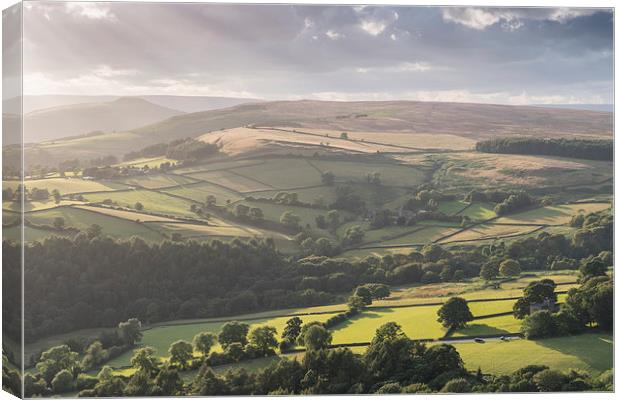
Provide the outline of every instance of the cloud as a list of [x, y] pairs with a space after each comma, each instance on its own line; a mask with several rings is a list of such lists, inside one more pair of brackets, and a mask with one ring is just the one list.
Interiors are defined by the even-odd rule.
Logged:
[[332, 40], [336, 40], [341, 39], [345, 37], [343, 34], [336, 32], [332, 30], [327, 30], [329, 31], [325, 32], [325, 35]]
[[445, 21], [462, 25], [475, 30], [482, 30], [501, 22], [501, 26], [504, 30], [513, 31], [522, 27], [527, 20], [538, 21], [551, 21], [563, 23], [578, 17], [589, 16], [601, 10], [595, 9], [561, 8], [504, 8], [448, 7], [442, 9], [442, 16]]
[[74, 16], [83, 17], [89, 19], [97, 20], [104, 19], [110, 21], [116, 21], [117, 19], [116, 15], [104, 4], [100, 3], [92, 3], [69, 2], [65, 4], [66, 12]]
[[464, 8], [381, 6], [354, 7], [346, 6], [241, 5], [225, 4], [109, 2], [72, 4], [97, 6], [89, 9], [75, 6], [67, 8], [67, 2], [32, 2], [24, 11], [24, 23], [30, 27], [24, 33], [24, 74], [42, 85], [28, 85], [30, 90], [39, 93], [112, 93], [117, 95], [155, 92], [188, 94], [251, 93], [253, 98], [280, 99], [317, 93], [350, 93], [352, 99], [365, 94], [369, 98], [407, 98], [410, 94], [432, 98], [484, 100], [490, 96], [493, 101], [509, 102], [526, 91], [529, 100], [536, 96], [555, 96], [585, 98], [599, 95], [608, 102], [613, 101], [613, 14], [608, 11], [578, 9]]
[[391, 24], [398, 20], [399, 16], [398, 12], [390, 10], [384, 7], [372, 8], [367, 8], [365, 7], [356, 12], [362, 15], [359, 25], [362, 30], [373, 36], [377, 36], [384, 32]]

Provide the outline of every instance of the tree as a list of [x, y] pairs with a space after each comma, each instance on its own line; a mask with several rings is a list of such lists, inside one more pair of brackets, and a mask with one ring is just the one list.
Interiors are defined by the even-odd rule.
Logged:
[[239, 343], [244, 346], [247, 344], [247, 336], [249, 329], [249, 325], [235, 321], [226, 323], [222, 328], [218, 336], [218, 340], [224, 349], [233, 343]]
[[243, 204], [237, 204], [235, 208], [235, 214], [237, 218], [239, 218], [243, 219], [248, 217], [249, 215], [250, 207], [247, 206]]
[[264, 216], [264, 214], [261, 208], [256, 207], [252, 207], [250, 210], [250, 218], [255, 221], [259, 221], [263, 220]]
[[183, 340], [179, 340], [172, 343], [168, 351], [171, 356], [170, 359], [171, 362], [180, 364], [184, 368], [192, 358], [193, 353], [193, 349], [192, 345], [188, 342]]
[[213, 207], [216, 205], [217, 201], [216, 197], [213, 195], [208, 195], [206, 198], [206, 206], [209, 207]]
[[533, 313], [525, 318], [522, 324], [521, 330], [527, 339], [532, 339], [549, 337], [554, 336], [558, 333], [558, 326], [553, 314], [546, 310], [542, 310]]
[[56, 217], [53, 221], [53, 225], [56, 230], [63, 230], [65, 225], [65, 221], [64, 218], [60, 217]]
[[134, 351], [133, 355], [130, 361], [131, 366], [138, 370], [143, 371], [150, 375], [150, 374], [157, 369], [157, 365], [158, 361], [154, 355], [155, 353], [155, 349], [151, 347], [147, 346], [138, 349]]
[[446, 393], [468, 393], [472, 391], [471, 385], [466, 379], [462, 378], [457, 378], [451, 380], [447, 382], [441, 390], [441, 392]]
[[93, 367], [101, 364], [107, 360], [109, 355], [107, 350], [104, 349], [102, 343], [99, 341], [95, 341], [89, 345], [85, 352], [85, 355], [82, 361], [82, 365], [83, 369], [88, 371]]
[[282, 339], [287, 340], [292, 343], [296, 341], [301, 331], [301, 327], [304, 322], [298, 317], [292, 317], [287, 321], [282, 333]]
[[52, 390], [53, 388], [54, 393], [63, 393], [71, 391], [73, 388], [73, 375], [68, 369], [63, 369], [57, 373], [51, 382]]
[[138, 211], [142, 211], [144, 207], [142, 203], [140, 202], [136, 202], [134, 206], [134, 208]]
[[327, 223], [324, 215], [320, 214], [315, 217], [315, 221], [317, 228], [321, 229], [325, 229], [327, 227]]
[[480, 273], [480, 277], [487, 281], [488, 281], [492, 280], [496, 278], [499, 271], [498, 265], [493, 262], [486, 262], [481, 268]]
[[545, 369], [535, 374], [532, 379], [538, 389], [542, 392], [557, 392], [561, 390], [563, 385], [566, 381], [566, 377], [560, 372], [555, 370]]
[[363, 239], [365, 235], [365, 232], [360, 225], [355, 225], [350, 227], [346, 230], [344, 238], [344, 242], [348, 244], [355, 244], [360, 243]]
[[321, 174], [321, 179], [323, 184], [329, 186], [333, 186], [335, 179], [335, 178], [333, 173], [329, 171], [326, 171]]
[[438, 317], [438, 322], [442, 323], [443, 326], [447, 328], [458, 329], [464, 327], [468, 322], [473, 320], [473, 316], [465, 299], [458, 297], [452, 297], [445, 303], [442, 306], [437, 313]]
[[430, 262], [436, 262], [444, 258], [448, 258], [450, 255], [450, 253], [437, 244], [427, 244], [422, 248], [421, 253], [423, 256], [425, 261]]
[[51, 191], [53, 197], [56, 204], [58, 204], [60, 203], [62, 198], [60, 192], [57, 190], [59, 189], [53, 189], [52, 192]]
[[340, 134], [340, 138], [343, 139], [348, 139], [348, 134], [347, 132], [343, 132]]
[[521, 271], [521, 265], [516, 261], [512, 259], [508, 259], [501, 262], [499, 267], [499, 271], [501, 275], [506, 276], [516, 276], [520, 275]]
[[209, 332], [201, 332], [194, 336], [193, 341], [194, 348], [196, 351], [201, 353], [204, 357], [208, 356], [211, 349], [214, 345], [216, 343], [217, 339], [215, 335]]
[[355, 289], [353, 296], [355, 296], [359, 297], [363, 300], [365, 305], [369, 305], [373, 303], [372, 302], [373, 296], [371, 291], [368, 287], [364, 286], [360, 286]]
[[304, 333], [303, 338], [303, 342], [305, 347], [307, 351], [313, 351], [327, 348], [331, 344], [332, 336], [330, 332], [322, 326], [314, 324], [310, 326]]
[[72, 374], [77, 371], [79, 364], [78, 360], [79, 356], [78, 353], [71, 351], [67, 345], [59, 345], [51, 348], [41, 354], [40, 360], [36, 365], [37, 370], [41, 373], [46, 382], [51, 383], [52, 379], [62, 370], [67, 370]]
[[100, 225], [96, 224], [92, 224], [87, 230], [86, 232], [89, 239], [91, 239], [100, 236], [102, 233], [102, 228]]
[[124, 322], [118, 323], [118, 333], [121, 340], [126, 344], [132, 346], [134, 345], [142, 339], [141, 322], [136, 318], [132, 318]]
[[607, 266], [604, 262], [597, 258], [590, 259], [586, 259], [582, 265], [579, 269], [581, 276], [584, 281], [596, 276], [602, 276], [606, 275]]
[[228, 387], [225, 381], [216, 375], [210, 367], [205, 363], [200, 369], [192, 384], [192, 394], [203, 396], [220, 396], [228, 394]]
[[266, 355], [272, 353], [274, 348], [278, 346], [278, 342], [276, 338], [276, 328], [269, 326], [261, 326], [253, 329], [249, 334], [248, 338], [249, 340], [249, 344], [253, 346], [261, 352], [261, 354]]
[[280, 219], [280, 223], [286, 227], [293, 229], [299, 229], [299, 226], [301, 219], [299, 216], [290, 211], [286, 211], [281, 215]]
[[348, 306], [349, 310], [352, 310], [358, 312], [362, 310], [366, 307], [366, 304], [363, 298], [359, 296], [353, 295], [349, 297], [348, 302]]
[[329, 225], [332, 230], [335, 230], [340, 224], [340, 213], [336, 210], [329, 210], [327, 214], [327, 220]]

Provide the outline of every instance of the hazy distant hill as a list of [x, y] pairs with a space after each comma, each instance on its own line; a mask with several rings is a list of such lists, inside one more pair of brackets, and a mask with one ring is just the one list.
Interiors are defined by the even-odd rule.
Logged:
[[40, 142], [46, 140], [53, 140], [70, 136], [82, 135], [96, 131], [110, 132], [127, 130], [166, 119], [173, 116], [182, 114], [182, 112], [157, 105], [140, 98], [127, 97], [108, 102], [75, 104], [44, 109], [30, 112], [24, 116], [24, 139], [26, 143]]
[[222, 97], [200, 96], [184, 96], [162, 95], [142, 95], [137, 97], [139, 97], [159, 105], [183, 111], [189, 113], [225, 108], [232, 107], [240, 104], [249, 103], [254, 103], [263, 101], [259, 99], [245, 98]]
[[614, 112], [614, 104], [543, 104], [541, 105], [536, 105], [537, 107], [556, 108], [567, 109], [584, 110], [606, 112]]
[[[244, 103], [261, 101], [257, 99], [243, 98], [200, 96], [147, 95], [142, 95], [138, 96], [130, 96], [141, 98], [158, 105], [180, 111], [187, 112], [195, 112], [230, 107]], [[23, 97], [23, 112], [27, 113], [38, 110], [55, 107], [70, 105], [89, 103], [111, 102], [124, 96], [105, 95], [95, 96], [73, 95], [32, 95]], [[15, 97], [3, 101], [4, 113], [8, 110], [19, 110], [21, 99]], [[15, 113], [20, 111], [9, 111]]]
[[107, 155], [121, 156], [126, 153], [155, 143], [166, 142], [178, 138], [195, 137], [214, 131], [249, 125], [298, 127], [347, 131], [388, 132], [399, 132], [405, 134], [451, 134], [476, 140], [491, 137], [515, 135], [532, 135], [540, 137], [612, 137], [612, 114], [590, 111], [570, 110], [525, 106], [514, 106], [479, 104], [399, 101], [379, 102], [330, 102], [306, 101], [285, 101], [245, 104], [224, 109], [179, 115], [153, 124], [129, 131], [104, 134], [92, 137], [71, 138], [28, 147], [26, 154], [26, 163], [35, 160], [41, 163], [55, 164], [60, 160], [67, 157], [91, 158]]

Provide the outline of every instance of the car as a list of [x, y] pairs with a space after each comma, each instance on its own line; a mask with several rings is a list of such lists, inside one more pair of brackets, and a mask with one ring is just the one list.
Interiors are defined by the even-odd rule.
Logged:
[[477, 343], [485, 343], [485, 340], [481, 338], [476, 338], [473, 340]]
[[506, 339], [506, 337], [505, 336], [501, 336], [500, 339], [500, 340], [505, 341]]

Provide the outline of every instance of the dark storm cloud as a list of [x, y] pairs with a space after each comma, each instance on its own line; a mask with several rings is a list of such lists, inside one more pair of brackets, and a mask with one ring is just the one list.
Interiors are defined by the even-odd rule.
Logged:
[[336, 6], [155, 4], [137, 3], [67, 3], [35, 2], [26, 7], [25, 23], [26, 91], [35, 93], [147, 93], [245, 95], [271, 99], [308, 97], [342, 99], [375, 99], [404, 98], [514, 103], [533, 102], [612, 102], [612, 44], [613, 14], [608, 10], [584, 9], [542, 9]]

